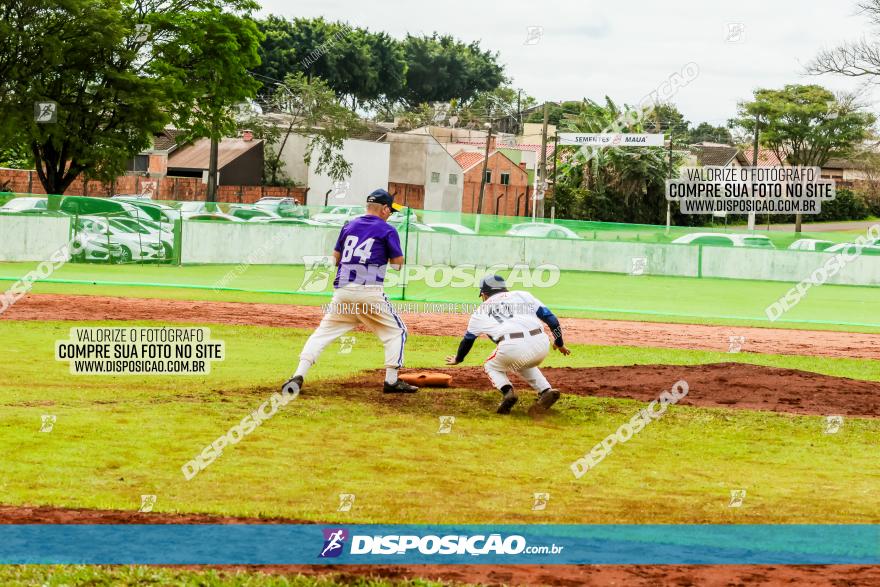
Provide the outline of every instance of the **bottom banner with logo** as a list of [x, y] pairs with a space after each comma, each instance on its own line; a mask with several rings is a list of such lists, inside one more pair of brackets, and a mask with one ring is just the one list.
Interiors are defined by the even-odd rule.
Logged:
[[847, 564], [880, 565], [880, 525], [491, 525], [335, 525], [245, 524], [215, 525], [39, 525], [0, 525], [0, 563], [9, 564], [485, 564]]

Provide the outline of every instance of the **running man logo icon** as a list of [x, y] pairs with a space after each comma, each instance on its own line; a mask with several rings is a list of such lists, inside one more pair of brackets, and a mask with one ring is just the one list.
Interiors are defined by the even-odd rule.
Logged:
[[343, 336], [339, 338], [340, 343], [340, 347], [339, 354], [350, 354], [356, 341], [356, 337], [352, 336]]
[[339, 199], [345, 198], [351, 188], [350, 182], [346, 181], [337, 181], [333, 183], [332, 193], [334, 198]]
[[155, 196], [157, 189], [157, 181], [146, 181], [141, 183], [140, 190], [140, 195], [145, 197], [152, 198]]
[[645, 257], [633, 257], [632, 261], [630, 274], [636, 276], [644, 275], [647, 269], [648, 259]]
[[533, 511], [538, 511], [545, 510], [548, 504], [550, 497], [550, 493], [534, 493], [534, 500], [532, 508]]
[[742, 349], [745, 342], [745, 336], [739, 335], [741, 336], [729, 336], [729, 342], [728, 353], [739, 353]]
[[727, 25], [727, 31], [725, 39], [728, 43], [740, 43], [744, 41], [744, 33], [745, 27], [744, 23], [738, 22], [729, 22]]
[[746, 496], [746, 489], [736, 489], [730, 491], [730, 501], [727, 507], [736, 508], [741, 507], [743, 503]]
[[53, 101], [45, 101], [43, 102], [35, 102], [34, 107], [34, 120], [39, 123], [55, 123], [57, 119], [58, 104]]
[[150, 495], [142, 494], [141, 497], [142, 502], [138, 512], [148, 513], [152, 511], [157, 499], [157, 495]]
[[844, 421], [843, 416], [837, 415], [831, 415], [826, 417], [825, 430], [824, 429], [825, 434], [835, 434], [841, 430]]
[[440, 416], [439, 419], [440, 424], [438, 431], [439, 434], [449, 434], [452, 430], [453, 425], [455, 421], [455, 416]]
[[41, 425], [40, 432], [51, 432], [57, 419], [55, 415], [41, 415]]
[[334, 273], [334, 268], [332, 258], [328, 256], [312, 256], [308, 255], [303, 257], [305, 268], [304, 277], [297, 292], [321, 292], [326, 289], [331, 277]]
[[355, 494], [339, 494], [339, 498], [340, 502], [337, 511], [342, 512], [348, 512], [352, 509], [355, 498]]
[[340, 528], [322, 529], [324, 538], [323, 547], [321, 552], [318, 558], [334, 558], [342, 554], [345, 541], [349, 538], [349, 534], [347, 530]]
[[537, 45], [541, 40], [543, 36], [544, 32], [544, 26], [527, 26], [527, 36], [524, 45]]

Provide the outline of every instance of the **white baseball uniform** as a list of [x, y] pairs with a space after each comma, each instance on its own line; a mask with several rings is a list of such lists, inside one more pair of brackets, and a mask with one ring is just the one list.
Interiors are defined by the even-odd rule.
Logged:
[[534, 295], [523, 291], [509, 291], [495, 294], [481, 304], [471, 317], [466, 332], [476, 336], [485, 334], [499, 345], [484, 363], [484, 369], [497, 389], [509, 384], [508, 371], [517, 372], [534, 389], [539, 392], [551, 387], [538, 367], [549, 352], [550, 342], [543, 325], [536, 313], [543, 305]]

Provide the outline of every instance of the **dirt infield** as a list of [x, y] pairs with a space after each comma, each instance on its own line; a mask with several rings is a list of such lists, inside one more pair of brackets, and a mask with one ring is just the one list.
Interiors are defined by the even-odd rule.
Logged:
[[[716, 565], [694, 566], [673, 565], [663, 566], [631, 565], [510, 565], [501, 567], [486, 565], [397, 565], [379, 566], [357, 565], [274, 565], [268, 566], [246, 565], [222, 565], [218, 566], [185, 566], [194, 570], [212, 568], [228, 572], [261, 572], [276, 575], [333, 575], [339, 580], [353, 583], [368, 577], [378, 577], [395, 580], [420, 578], [458, 584], [539, 586], [543, 585], [569, 587], [584, 585], [632, 585], [636, 586], [677, 585], [725, 586], [732, 585], [863, 585], [880, 584], [880, 567], [846, 565], [842, 566]], [[184, 524], [305, 523], [294, 520], [213, 516], [201, 514], [140, 513], [132, 511], [70, 509], [47, 507], [20, 507], [0, 505], [0, 524], [159, 524], [180, 523]]]
[[252, 567], [246, 569], [269, 573], [316, 575], [338, 572], [338, 579], [354, 582], [367, 576], [401, 580], [417, 577], [448, 582], [497, 586], [505, 585], [526, 586], [558, 586], [567, 587], [616, 585], [621, 586], [651, 587], [672, 585], [677, 586], [726, 587], [744, 585], [775, 586], [779, 585], [828, 586], [880, 585], [880, 567], [847, 565], [833, 566], [708, 565], [704, 566], [669, 565], [665, 566], [628, 565], [512, 565], [501, 567], [482, 565], [443, 566], [439, 565], [405, 565], [384, 567], [354, 566], [325, 567], [324, 566]]
[[282, 518], [254, 518], [223, 516], [204, 514], [177, 514], [154, 512], [147, 513], [124, 510], [101, 510], [74, 508], [61, 508], [46, 506], [18, 506], [0, 505], [0, 524], [254, 524], [258, 523], [279, 524], [306, 524], [311, 522], [301, 520]]
[[[810, 415], [842, 415], [880, 418], [880, 383], [842, 378], [795, 370], [736, 363], [718, 363], [699, 365], [639, 365], [589, 368], [543, 368], [542, 371], [551, 383], [565, 394], [633, 399], [647, 402], [657, 399], [660, 393], [682, 378], [690, 385], [688, 395], [677, 403], [681, 405], [759, 410]], [[456, 367], [430, 370], [452, 375], [451, 388], [488, 390], [492, 387], [484, 371], [477, 367]], [[346, 385], [379, 386], [385, 372], [376, 370], [353, 380], [345, 380]], [[513, 384], [524, 394], [532, 393], [522, 381], [514, 377]]]
[[[731, 336], [745, 336], [742, 351], [756, 353], [859, 358], [880, 360], [880, 335], [841, 332], [659, 323], [566, 318], [561, 320], [566, 336], [566, 341], [572, 343], [728, 351]], [[170, 322], [209, 323], [307, 328], [314, 329], [322, 316], [321, 307], [272, 304], [254, 304], [138, 298], [41, 294], [29, 294], [0, 316], [0, 320], [148, 320]], [[446, 314], [404, 313], [403, 317], [411, 333], [422, 335], [458, 335], [465, 331], [468, 315]]]

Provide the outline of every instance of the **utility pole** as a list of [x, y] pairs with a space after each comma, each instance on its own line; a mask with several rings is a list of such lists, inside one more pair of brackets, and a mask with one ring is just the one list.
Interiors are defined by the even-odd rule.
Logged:
[[214, 135], [211, 139], [208, 176], [207, 189], [207, 202], [216, 202], [217, 183], [217, 176], [219, 141]]
[[516, 135], [520, 135], [522, 132], [522, 119], [521, 100], [521, 96], [522, 90], [518, 90], [517, 95], [517, 109], [516, 128], [517, 130]]
[[[488, 163], [490, 144], [492, 140], [492, 127], [491, 123], [487, 123], [488, 129], [488, 133], [485, 150], [483, 163], [479, 196], [477, 212], [478, 216], [482, 213], [483, 202], [486, 182], [486, 175]], [[479, 216], [477, 221], [479, 222]]]
[[543, 118], [542, 139], [541, 154], [540, 177], [541, 184], [540, 189], [542, 197], [539, 201], [537, 198], [537, 191], [535, 195], [536, 199], [534, 209], [537, 216], [544, 218], [544, 200], [547, 182], [547, 160], [546, 156], [549, 110], [546, 100], [543, 106]]
[[[668, 154], [668, 176], [671, 180], [673, 177], [673, 153], [674, 131], [675, 129], [674, 124], [670, 128], [670, 134]], [[666, 234], [669, 234], [671, 226], [671, 201], [667, 200], [666, 221]]]
[[[752, 172], [753, 174], [758, 162], [759, 139], [760, 127], [760, 120], [757, 114], [755, 120], [755, 127], [753, 147], [752, 166]], [[751, 211], [748, 215], [748, 230], [752, 231], [755, 229], [756, 213]]]

